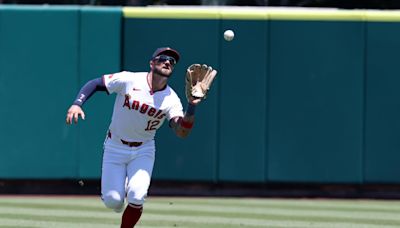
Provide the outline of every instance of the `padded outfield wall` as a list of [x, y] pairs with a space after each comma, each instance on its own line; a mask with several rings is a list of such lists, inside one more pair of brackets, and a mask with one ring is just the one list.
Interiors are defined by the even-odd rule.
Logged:
[[88, 80], [100, 76], [105, 73], [119, 71], [121, 67], [121, 31], [122, 15], [121, 8], [64, 6], [30, 6], [0, 5], [0, 94], [2, 106], [0, 110], [1, 124], [0, 179], [57, 179], [86, 177], [87, 178], [98, 178], [100, 174], [102, 144], [111, 114], [112, 101], [106, 95], [98, 94], [95, 99], [88, 101], [85, 110], [88, 121], [83, 121], [78, 125], [70, 127], [65, 124], [66, 112], [80, 88]]
[[[64, 122], [66, 110], [74, 98], [80, 86], [89, 79], [120, 70], [148, 71], [149, 58], [154, 49], [161, 46], [170, 46], [180, 51], [182, 57], [170, 82], [187, 106], [184, 97], [183, 78], [186, 67], [195, 62], [210, 64], [220, 71], [207, 99], [198, 109], [195, 127], [191, 135], [185, 140], [177, 138], [165, 124], [157, 135], [157, 154], [154, 180], [180, 180], [222, 182], [227, 181], [265, 183], [273, 182], [308, 183], [399, 183], [398, 168], [400, 145], [398, 138], [400, 132], [399, 71], [396, 56], [400, 48], [399, 11], [324, 10], [269, 8], [237, 8], [131, 7], [123, 8], [81, 7], [75, 6], [63, 7], [1, 6], [0, 11], [0, 82], [2, 103], [2, 144], [0, 164], [0, 178], [19, 179], [100, 178], [102, 143], [111, 115], [113, 97], [97, 93], [85, 106], [87, 119], [76, 126], [67, 127]], [[226, 29], [233, 29], [236, 35], [234, 41], [226, 42], [221, 35]]]

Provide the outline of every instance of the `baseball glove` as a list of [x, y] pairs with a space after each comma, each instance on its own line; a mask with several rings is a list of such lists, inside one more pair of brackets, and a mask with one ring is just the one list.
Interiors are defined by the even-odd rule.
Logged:
[[210, 66], [203, 64], [193, 64], [187, 68], [186, 77], [186, 86], [185, 90], [186, 92], [186, 96], [189, 102], [195, 99], [205, 99], [207, 93], [210, 88], [213, 81], [217, 73], [217, 71]]

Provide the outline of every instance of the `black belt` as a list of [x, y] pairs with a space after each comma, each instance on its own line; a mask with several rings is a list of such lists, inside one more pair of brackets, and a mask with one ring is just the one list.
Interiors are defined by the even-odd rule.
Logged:
[[[144, 143], [142, 142], [129, 142], [121, 139], [120, 141], [123, 142], [121, 143], [130, 147], [138, 147], [142, 145]], [[108, 131], [108, 138], [111, 138], [112, 136], [110, 131]]]
[[144, 143], [142, 142], [129, 142], [121, 139], [121, 141], [124, 145], [128, 145], [130, 147], [138, 147], [142, 145]]

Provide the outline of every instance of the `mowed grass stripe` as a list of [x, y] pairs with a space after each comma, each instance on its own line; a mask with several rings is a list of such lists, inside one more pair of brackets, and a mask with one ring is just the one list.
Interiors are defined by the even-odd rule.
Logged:
[[[176, 203], [162, 203], [150, 201], [151, 202], [146, 203], [144, 207], [157, 208], [185, 209], [191, 210], [191, 209], [204, 211], [211, 207], [213, 211], [217, 212], [220, 211], [225, 211], [247, 213], [257, 214], [268, 213], [272, 211], [277, 212], [283, 211], [285, 212], [289, 211], [292, 213], [300, 214], [305, 213], [317, 213], [319, 212], [334, 213], [338, 215], [342, 214], [347, 217], [351, 214], [351, 215], [363, 217], [366, 216], [377, 215], [383, 217], [389, 217], [396, 216], [400, 213], [395, 210], [367, 210], [364, 208], [339, 208], [335, 207], [333, 208], [329, 207], [325, 208], [325, 207], [322, 208], [317, 205], [314, 207], [293, 207], [289, 205], [287, 206], [272, 207], [270, 206], [259, 206], [255, 207], [243, 204], [233, 205], [222, 205], [217, 203], [213, 204], [185, 204], [184, 202]], [[400, 216], [398, 219], [400, 220]]]
[[[367, 200], [329, 200], [307, 199], [274, 199], [236, 198], [207, 198], [167, 197], [149, 197], [146, 204], [153, 202], [162, 203], [164, 202], [168, 204], [172, 203], [202, 205], [208, 205], [217, 204], [223, 206], [235, 205], [245, 206], [249, 206], [253, 208], [262, 208], [266, 207], [275, 208], [285, 208], [290, 207], [294, 209], [302, 209], [300, 210], [311, 208], [311, 209], [326, 210], [324, 209], [343, 211], [356, 211], [396, 212], [400, 213], [400, 201], [389, 201]], [[81, 205], [89, 208], [93, 206], [96, 207], [103, 204], [99, 197], [78, 197], [80, 200], [68, 200], [73, 197], [62, 197], [58, 198], [50, 197], [18, 197], [14, 198], [6, 197], [0, 197], [0, 202], [24, 203], [31, 202], [38, 202], [36, 203], [41, 204], [70, 205]]]
[[[382, 213], [336, 212], [316, 210], [300, 210], [286, 209], [286, 210], [270, 208], [258, 209], [254, 209], [247, 207], [222, 207], [215, 205], [208, 206], [200, 205], [177, 205], [175, 204], [169, 205], [153, 203], [149, 203], [145, 206], [145, 210], [152, 213], [172, 215], [178, 214], [183, 215], [189, 215], [193, 214], [197, 215], [223, 217], [242, 217], [252, 219], [266, 218], [270, 220], [290, 220], [308, 221], [333, 222], [337, 220], [341, 220], [350, 223], [364, 224], [363, 223], [375, 224], [400, 225], [400, 219], [396, 214], [390, 213], [386, 214]], [[19, 213], [32, 213], [36, 215], [47, 214], [58, 216], [59, 214], [75, 216], [87, 216], [96, 217], [99, 212], [103, 212], [102, 216], [107, 217], [111, 216], [112, 211], [103, 207], [99, 208], [94, 207], [86, 208], [74, 207], [70, 205], [66, 208], [62, 205], [52, 205], [48, 208], [45, 207], [46, 205], [36, 203], [32, 205], [25, 202], [22, 208], [16, 207], [13, 210]], [[7, 203], [7, 207], [0, 207], [0, 211], [9, 211], [14, 204]], [[47, 209], [53, 209], [50, 211]]]
[[[12, 213], [5, 213], [0, 211], [0, 223], [3, 219], [28, 220], [32, 221], [32, 224], [39, 223], [44, 221], [49, 222], [70, 222], [72, 227], [76, 227], [76, 224], [86, 223], [91, 224], [95, 223], [106, 224], [117, 224], [120, 215], [116, 218], [111, 218], [104, 214], [98, 214], [91, 212], [83, 214], [79, 212], [63, 211], [67, 213], [66, 214], [61, 211], [41, 210], [18, 208], [14, 208]], [[213, 224], [217, 227], [221, 224], [228, 224], [245, 225], [258, 226], [263, 227], [267, 221], [262, 219], [256, 219], [236, 218], [232, 220], [231, 218], [224, 218], [204, 216], [188, 216], [176, 215], [168, 216], [157, 214], [148, 213], [153, 221], [155, 217], [159, 221], [185, 221], [186, 223], [190, 223]]]
[[10, 228], [95, 228], [113, 228], [113, 227], [117, 228], [119, 226], [117, 225], [113, 225], [101, 223], [97, 223], [96, 221], [92, 221], [92, 223], [79, 223], [81, 224], [71, 222], [49, 221], [38, 221], [27, 219], [18, 219], [0, 218], [0, 227], [3, 228], [9, 227]]
[[33, 203], [29, 202], [25, 201], [27, 202], [19, 202], [15, 203], [9, 202], [0, 202], [0, 208], [3, 207], [22, 207], [27, 208], [42, 209], [63, 210], [70, 210], [74, 211], [78, 210], [89, 211], [87, 210], [94, 211], [102, 212], [105, 211], [110, 211], [104, 207], [102, 204], [90, 206], [83, 205], [77, 204], [51, 204], [43, 202], [41, 203]]
[[187, 223], [191, 224], [194, 223], [201, 224], [205, 227], [209, 228], [214, 227], [218, 228], [222, 225], [228, 225], [244, 227], [282, 227], [305, 228], [372, 228], [397, 228], [400, 226], [387, 225], [379, 224], [381, 225], [367, 224], [354, 224], [343, 222], [338, 220], [334, 222], [316, 222], [311, 220], [307, 221], [302, 221], [278, 220], [258, 219], [234, 218], [213, 217], [199, 216], [178, 216], [153, 214], [149, 213], [145, 213], [142, 217], [143, 224], [146, 224], [147, 221], [165, 221], [173, 222], [179, 227], [186, 227], [180, 225]]
[[[367, 211], [362, 212], [339, 211], [325, 206], [333, 200], [324, 201], [320, 200], [281, 200], [284, 202], [276, 208], [268, 206], [264, 203], [278, 205], [279, 201], [275, 199], [256, 199], [264, 204], [250, 204], [239, 198], [234, 205], [234, 199], [207, 198], [208, 204], [198, 204], [204, 202], [204, 198], [195, 199], [181, 198], [160, 198], [154, 197], [147, 201], [143, 218], [143, 227], [167, 226], [165, 224], [180, 225], [179, 227], [213, 227], [217, 228], [228, 227], [275, 227], [296, 228], [301, 227], [308, 228], [312, 227], [335, 228], [379, 228], [400, 227], [398, 216], [392, 210], [387, 213]], [[30, 198], [22, 197], [13, 202], [13, 198], [0, 198], [0, 225], [5, 224], [2, 219], [15, 220], [10, 226], [17, 224], [20, 219], [33, 221], [30, 225], [45, 222], [59, 222], [63, 224], [72, 220], [70, 227], [80, 227], [75, 224], [96, 224], [99, 220], [101, 224], [108, 224], [113, 227], [119, 223], [121, 214], [117, 214], [110, 210], [105, 208], [100, 199], [96, 197], [86, 199], [67, 197], [56, 199], [50, 197], [48, 202], [47, 197], [35, 198], [31, 202]], [[338, 204], [346, 209], [361, 201], [342, 201]], [[397, 202], [382, 201], [378, 204], [373, 200], [373, 205], [381, 207], [387, 203], [394, 209]], [[313, 206], [307, 206], [305, 210], [301, 207], [293, 207], [293, 205], [300, 206], [302, 202]], [[369, 201], [363, 201], [361, 211]], [[322, 209], [317, 206], [322, 205], [327, 209]], [[144, 220], [147, 215], [152, 220]], [[58, 226], [41, 226], [37, 227], [60, 227]], [[189, 203], [185, 203], [184, 199], [188, 199]], [[18, 214], [26, 217], [21, 218]], [[361, 210], [355, 206], [356, 210]], [[90, 227], [98, 227], [94, 225]]]
[[16, 207], [8, 207], [6, 208], [0, 207], [0, 214], [5, 214], [3, 215], [10, 214], [23, 215], [38, 216], [42, 216], [44, 215], [50, 217], [54, 216], [55, 217], [71, 217], [80, 218], [78, 217], [87, 218], [103, 218], [110, 219], [119, 218], [121, 215], [109, 209], [109, 210], [101, 212], [97, 211], [88, 211], [78, 210], [74, 211], [70, 210], [63, 210], [41, 209], [34, 208]]
[[[279, 205], [290, 205], [294, 206], [298, 205], [303, 206], [315, 206], [316, 204], [320, 206], [333, 207], [331, 206], [355, 207], [381, 208], [383, 209], [387, 208], [400, 209], [400, 200], [355, 200], [351, 199], [347, 200], [327, 199], [289, 199], [267, 198], [217, 198], [209, 197], [205, 198], [199, 197], [200, 198], [192, 197], [154, 197], [150, 196], [148, 201], [167, 202], [181, 202], [187, 204], [209, 204], [218, 202], [218, 204], [236, 204], [256, 206], [258, 205], [263, 206], [278, 204]], [[17, 196], [13, 197], [7, 196], [0, 196], [0, 202], [42, 202], [59, 204], [60, 203], [71, 204], [94, 205], [101, 204], [101, 199], [97, 196], [84, 197], [62, 196], [57, 197], [55, 196]]]
[[348, 218], [358, 218], [362, 219], [375, 218], [392, 220], [396, 221], [400, 221], [400, 217], [397, 212], [365, 211], [360, 211], [354, 210], [350, 211], [332, 210], [328, 209], [324, 210], [317, 208], [315, 209], [311, 208], [301, 209], [289, 207], [290, 206], [277, 208], [265, 207], [256, 207], [256, 208], [248, 206], [234, 205], [228, 207], [217, 204], [204, 205], [172, 204], [166, 204], [151, 202], [146, 204], [145, 205], [145, 209], [156, 210], [160, 210], [173, 211], [175, 210], [192, 212], [193, 211], [203, 212], [220, 213], [236, 213], [245, 215], [250, 214], [255, 216], [259, 215], [268, 214], [281, 215], [279, 214], [290, 215], [304, 215], [306, 216], [311, 214], [316, 216], [331, 217], [329, 216]]
[[363, 199], [331, 199], [317, 198], [319, 199], [311, 198], [298, 198], [294, 199], [280, 198], [261, 198], [239, 197], [183, 197], [149, 197], [152, 199], [156, 199], [161, 202], [178, 201], [189, 203], [195, 202], [197, 203], [201, 202], [206, 203], [211, 203], [217, 201], [227, 203], [231, 203], [235, 204], [239, 202], [243, 202], [247, 204], [256, 205], [267, 205], [271, 203], [294, 204], [305, 204], [310, 203], [312, 204], [317, 203], [323, 205], [330, 205], [333, 203], [337, 205], [343, 204], [344, 205], [348, 205], [355, 202], [363, 204], [371, 205], [382, 206], [394, 205], [395, 207], [400, 208], [400, 200], [385, 200]]
[[[157, 211], [157, 213], [170, 214], [178, 213], [183, 214], [206, 214], [212, 216], [217, 213], [221, 216], [235, 217], [236, 216], [243, 216], [249, 218], [259, 218], [265, 216], [296, 216], [296, 218], [307, 217], [311, 215], [315, 218], [319, 218], [321, 220], [328, 220], [331, 218], [347, 219], [347, 221], [356, 221], [359, 219], [371, 221], [371, 223], [379, 223], [396, 224], [400, 223], [400, 218], [397, 213], [368, 212], [350, 211], [337, 211], [321, 210], [317, 209], [313, 210], [307, 208], [302, 210], [289, 208], [279, 209], [267, 207], [261, 208], [260, 207], [254, 208], [246, 206], [239, 206], [235, 205], [234, 207], [219, 206], [219, 204], [207, 205], [167, 204], [150, 202], [145, 205], [145, 211], [150, 210]], [[70, 214], [64, 211], [67, 210], [80, 213], [79, 211], [92, 211], [108, 213], [112, 211], [101, 205], [88, 207], [84, 206], [64, 205], [60, 205], [40, 203], [33, 203], [25, 202], [23, 205], [22, 202], [15, 203], [8, 203], [0, 202], [0, 209], [5, 207], [7, 211], [12, 207], [22, 207], [25, 209], [52, 209], [57, 214], [56, 210], [61, 210], [63, 214]]]
[[103, 204], [100, 197], [83, 197], [77, 196], [79, 197], [65, 196], [56, 197], [54, 196], [47, 197], [39, 196], [18, 196], [14, 197], [6, 196], [0, 196], [0, 203], [25, 203], [30, 202], [28, 203], [48, 204], [61, 205], [59, 204], [68, 205], [75, 205], [90, 206], [88, 207], [103, 205]]
[[[300, 213], [307, 210], [324, 211], [336, 211], [351, 214], [355, 211], [360, 212], [368, 212], [378, 214], [382, 214], [386, 213], [390, 214], [395, 213], [400, 213], [400, 209], [386, 208], [367, 208], [366, 205], [359, 206], [355, 204], [337, 207], [333, 205], [320, 206], [317, 202], [312, 205], [304, 206], [297, 204], [299, 203], [294, 204], [278, 205], [277, 203], [272, 205], [259, 205], [255, 206], [249, 205], [244, 202], [242, 204], [238, 203], [234, 204], [222, 204], [217, 200], [216, 202], [207, 204], [198, 204], [192, 203], [188, 204], [183, 201], [175, 202], [176, 201], [164, 202], [160, 202], [156, 199], [153, 199], [144, 204], [147, 206], [156, 205], [161, 208], [173, 205], [180, 207], [184, 205], [188, 207], [192, 206], [200, 208], [204, 207], [208, 208], [210, 205], [217, 206], [224, 208], [251, 208], [252, 211], [262, 211], [266, 208], [277, 211], [284, 210], [298, 211]], [[84, 210], [91, 210], [102, 211], [107, 210], [101, 201], [102, 200], [97, 199], [99, 202], [87, 205], [77, 200], [75, 204], [68, 199], [64, 199], [65, 202], [60, 201], [53, 201], [49, 203], [44, 199], [31, 201], [27, 200], [23, 201], [12, 202], [8, 200], [3, 202], [0, 198], [0, 207], [22, 206], [32, 208], [50, 208], [56, 210], [60, 209], [63, 210]]]
[[[167, 227], [169, 228], [174, 227], [178, 227], [183, 228], [181, 227], [188, 228], [205, 228], [203, 227], [212, 228], [236, 228], [255, 227], [253, 226], [247, 226], [242, 224], [238, 225], [226, 224], [213, 224], [215, 225], [209, 224], [205, 225], [201, 223], [178, 222], [170, 221], [171, 222], [166, 221], [162, 221], [163, 225], [165, 225], [161, 227]], [[136, 226], [139, 228], [146, 228], [150, 227], [155, 228], [159, 228], [162, 226], [156, 225], [160, 222], [158, 221], [155, 221], [151, 222], [147, 222], [141, 223]], [[310, 228], [308, 227], [300, 227], [302, 226], [293, 227], [282, 224], [278, 226], [277, 225], [271, 226], [265, 225], [261, 227], [265, 228]]]
[[13, 225], [8, 225], [4, 224], [6, 225], [0, 225], [0, 228], [38, 228], [34, 226], [21, 226], [17, 225], [19, 226]]
[[[144, 219], [142, 218], [137, 225], [138, 228], [145, 228], [149, 227], [160, 228], [160, 223], [162, 223], [163, 227], [167, 227], [169, 228], [173, 227], [198, 228], [205, 228], [203, 227], [212, 228], [234, 228], [255, 227], [260, 227], [258, 226], [254, 226], [242, 224], [206, 224], [202, 222], [198, 223], [189, 222], [181, 221], [174, 221], [158, 220], [152, 219], [154, 220], [150, 220], [146, 218]], [[268, 226], [270, 225], [265, 224], [261, 227], [266, 228], [307, 228], [309, 227], [301, 226], [289, 226], [284, 224], [286, 223], [282, 223], [279, 225], [273, 224], [273, 226]]]
[[[203, 218], [199, 221], [223, 221], [239, 219], [239, 221], [234, 225], [246, 224], [244, 225], [260, 226], [267, 222], [280, 222], [284, 221], [288, 222], [321, 223], [335, 223], [339, 221], [353, 226], [357, 224], [362, 225], [368, 224], [371, 225], [393, 225], [400, 226], [400, 222], [387, 220], [367, 218], [359, 219], [351, 218], [345, 218], [338, 216], [329, 215], [329, 217], [323, 216], [317, 216], [311, 213], [302, 215], [290, 214], [283, 214], [269, 213], [261, 214], [255, 217], [250, 214], [235, 213], [227, 212], [200, 211], [192, 210], [171, 210], [171, 208], [167, 208], [163, 210], [149, 209], [145, 209], [145, 214], [154, 215], [160, 217], [178, 217], [186, 222], [193, 222], [193, 217], [198, 218]], [[72, 221], [75, 223], [90, 223], [94, 221], [105, 223], [115, 224], [115, 221], [119, 221], [120, 215], [111, 211], [102, 213], [90, 211], [70, 211], [37, 209], [17, 208], [0, 208], [0, 217], [5, 218], [16, 219], [20, 218], [24, 219], [28, 219], [36, 221], [58, 221], [65, 222]], [[12, 215], [8, 212], [12, 210]]]
[[175, 210], [174, 211], [158, 210], [151, 210], [145, 209], [146, 214], [147, 213], [164, 215], [168, 215], [172, 216], [175, 215], [186, 216], [191, 215], [208, 217], [215, 218], [228, 218], [259, 219], [273, 221], [302, 221], [306, 222], [310, 221], [314, 222], [333, 223], [339, 221], [344, 222], [350, 224], [356, 224], [387, 225], [391, 225], [395, 226], [400, 227], [400, 220], [393, 218], [388, 219], [384, 219], [377, 217], [370, 217], [364, 216], [360, 218], [356, 218], [349, 216], [346, 217], [342, 216], [337, 216], [334, 214], [316, 215], [312, 213], [307, 214], [305, 213], [298, 215], [295, 213], [289, 213], [287, 214], [270, 212], [272, 213], [259, 214], [255, 215], [238, 213], [220, 212], [219, 213], [207, 212], [192, 211], [184, 210], [179, 211]]
[[171, 197], [172, 198], [162, 197], [150, 197], [150, 200], [156, 199], [159, 202], [171, 202], [169, 201], [188, 203], [207, 204], [216, 202], [220, 202], [222, 204], [235, 204], [239, 203], [245, 205], [258, 206], [263, 206], [279, 204], [279, 205], [306, 206], [312, 206], [316, 205], [330, 207], [334, 206], [335, 207], [340, 206], [347, 207], [352, 206], [363, 207], [386, 208], [400, 209], [400, 200], [364, 200], [350, 199], [346, 200], [330, 199], [289, 199], [267, 198], [204, 198]]
[[[266, 228], [271, 227], [277, 228], [281, 227], [302, 228], [344, 228], [342, 227], [351, 228], [394, 228], [398, 226], [394, 226], [378, 225], [380, 226], [366, 225], [359, 226], [340, 222], [327, 224], [325, 223], [292, 221], [261, 221], [238, 218], [234, 219], [220, 218], [213, 218], [194, 216], [168, 216], [148, 214], [143, 216], [141, 224], [137, 227], [154, 227], [152, 226], [146, 226], [146, 220], [153, 222], [160, 222], [165, 225], [166, 222], [171, 222], [178, 227], [195, 227], [194, 223], [200, 226], [197, 227], [219, 228], [224, 227], [262, 227]], [[109, 223], [104, 223], [99, 219], [87, 223], [80, 221], [73, 220], [73, 222], [69, 221], [68, 222], [57, 220], [58, 221], [49, 220], [46, 218], [41, 218], [44, 220], [39, 220], [36, 218], [28, 218], [28, 219], [14, 215], [16, 218], [13, 220], [9, 218], [0, 217], [1, 224], [6, 225], [8, 222], [10, 225], [19, 224], [22, 226], [29, 224], [30, 226], [58, 228], [71, 227], [80, 227], [84, 228], [93, 227], [100, 228], [107, 227], [118, 227], [118, 223], [114, 226]]]
[[83, 223], [92, 224], [117, 224], [119, 221], [119, 219], [113, 219], [101, 217], [89, 217], [79, 216], [57, 215], [59, 216], [51, 215], [52, 216], [44, 215], [22, 214], [0, 213], [0, 218], [1, 216], [0, 222], [4, 218], [18, 220], [20, 219], [41, 222], [41, 221], [54, 222], [67, 222], [73, 224], [79, 224]]
[[329, 200], [309, 199], [260, 199], [248, 198], [250, 199], [242, 198], [236, 199], [226, 198], [218, 199], [208, 198], [204, 199], [198, 198], [195, 199], [191, 198], [149, 198], [148, 202], [155, 201], [159, 202], [203, 205], [216, 204], [228, 206], [233, 205], [251, 206], [253, 208], [262, 207], [284, 208], [288, 207], [300, 209], [305, 209], [309, 208], [318, 209], [325, 209], [345, 211], [361, 210], [365, 211], [400, 212], [400, 201], [386, 201], [364, 200], [335, 200], [327, 199]]

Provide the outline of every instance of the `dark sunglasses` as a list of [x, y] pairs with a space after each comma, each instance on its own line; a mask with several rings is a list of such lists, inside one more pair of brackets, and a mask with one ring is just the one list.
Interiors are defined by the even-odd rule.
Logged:
[[158, 62], [166, 62], [167, 60], [169, 61], [171, 65], [175, 65], [176, 63], [176, 62], [175, 58], [174, 58], [170, 56], [164, 55], [160, 55], [156, 57], [152, 60], [154, 60]]

